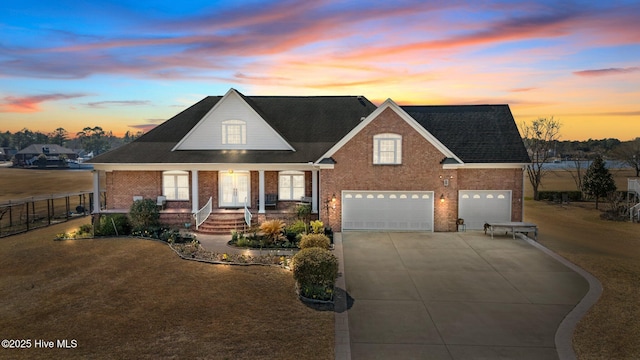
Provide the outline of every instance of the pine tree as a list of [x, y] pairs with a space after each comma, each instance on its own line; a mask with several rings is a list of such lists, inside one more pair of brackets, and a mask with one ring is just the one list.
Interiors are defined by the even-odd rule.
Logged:
[[604, 162], [601, 156], [599, 154], [594, 160], [587, 170], [583, 180], [583, 190], [587, 195], [595, 196], [596, 204], [596, 209], [598, 209], [598, 201], [600, 197], [606, 197], [617, 189], [611, 173], [609, 171], [605, 166]]

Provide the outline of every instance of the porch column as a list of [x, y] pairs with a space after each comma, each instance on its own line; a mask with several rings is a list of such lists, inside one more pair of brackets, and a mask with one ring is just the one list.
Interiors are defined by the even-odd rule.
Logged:
[[266, 213], [265, 208], [265, 174], [264, 170], [259, 170], [259, 209], [258, 213], [262, 214]]
[[92, 171], [93, 177], [93, 206], [92, 213], [96, 214], [101, 212], [100, 211], [100, 189], [99, 176], [99, 172], [98, 170], [94, 170]]
[[312, 208], [311, 210], [313, 214], [318, 213], [318, 170], [312, 170]]
[[192, 185], [191, 183], [192, 190], [191, 188], [192, 206], [192, 213], [197, 213], [199, 209], [199, 187], [198, 182], [199, 184], [198, 175], [198, 170], [192, 170], [191, 173], [191, 177]]

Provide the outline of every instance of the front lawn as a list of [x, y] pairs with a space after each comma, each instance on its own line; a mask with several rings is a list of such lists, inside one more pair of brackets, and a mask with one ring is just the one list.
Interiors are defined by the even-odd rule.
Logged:
[[214, 265], [182, 260], [164, 243], [128, 238], [86, 240], [52, 241], [56, 234], [68, 232], [86, 222], [85, 218], [0, 240], [0, 321], [1, 339], [59, 340], [77, 340], [77, 348], [67, 349], [0, 349], [1, 357], [38, 359], [61, 358], [143, 358], [292, 359], [333, 359], [334, 339], [334, 313], [316, 311], [304, 305], [296, 296], [291, 272], [279, 267]]

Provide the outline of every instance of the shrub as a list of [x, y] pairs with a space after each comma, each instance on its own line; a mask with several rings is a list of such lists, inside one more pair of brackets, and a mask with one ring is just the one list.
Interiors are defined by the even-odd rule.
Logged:
[[251, 241], [248, 239], [244, 237], [241, 237], [237, 239], [236, 246], [239, 247], [248, 247], [251, 245]]
[[330, 246], [330, 239], [326, 235], [322, 234], [307, 234], [302, 236], [301, 240], [299, 245], [300, 249], [312, 248], [315, 247], [324, 249], [328, 250]]
[[129, 235], [131, 232], [131, 226], [128, 219], [126, 215], [122, 214], [112, 214], [110, 215], [105, 215], [101, 216], [98, 224], [95, 230], [95, 235], [103, 236]]
[[79, 236], [80, 235], [87, 234], [92, 234], [93, 232], [93, 226], [90, 224], [85, 224], [81, 225], [78, 231]]
[[557, 201], [561, 201], [563, 193], [566, 193], [569, 201], [582, 201], [582, 192], [578, 191], [539, 191], [539, 199], [542, 200]]
[[285, 239], [283, 232], [285, 227], [285, 223], [283, 221], [275, 219], [277, 220], [271, 220], [263, 222], [260, 226], [260, 230], [263, 232], [265, 239], [265, 244], [271, 244]]
[[311, 213], [311, 205], [307, 204], [298, 204], [295, 209], [297, 217], [305, 223], [309, 220]]
[[160, 225], [159, 220], [160, 215], [155, 201], [148, 199], [144, 199], [142, 200], [138, 200], [133, 203], [130, 209], [129, 216], [131, 223], [133, 229], [138, 231], [151, 228], [157, 227]]
[[310, 223], [312, 230], [313, 233], [316, 234], [324, 234], [324, 224], [323, 222], [319, 220], [315, 220]]
[[297, 239], [299, 234], [307, 233], [306, 232], [306, 224], [303, 220], [298, 220], [293, 223], [289, 225], [285, 228], [285, 231], [287, 239], [291, 242], [295, 242]]
[[314, 247], [300, 250], [293, 258], [293, 265], [292, 269], [294, 278], [298, 283], [301, 288], [316, 285], [328, 287], [333, 287], [338, 275], [338, 260], [332, 253], [324, 249]]

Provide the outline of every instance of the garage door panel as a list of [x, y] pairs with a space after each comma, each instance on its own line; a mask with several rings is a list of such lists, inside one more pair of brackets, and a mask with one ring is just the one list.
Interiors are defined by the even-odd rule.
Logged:
[[461, 190], [459, 193], [459, 218], [464, 219], [467, 229], [483, 229], [485, 223], [498, 222], [507, 222], [511, 221], [511, 200], [512, 198], [510, 190]]
[[343, 191], [343, 197], [342, 208], [343, 230], [433, 230], [433, 192], [381, 191]]

